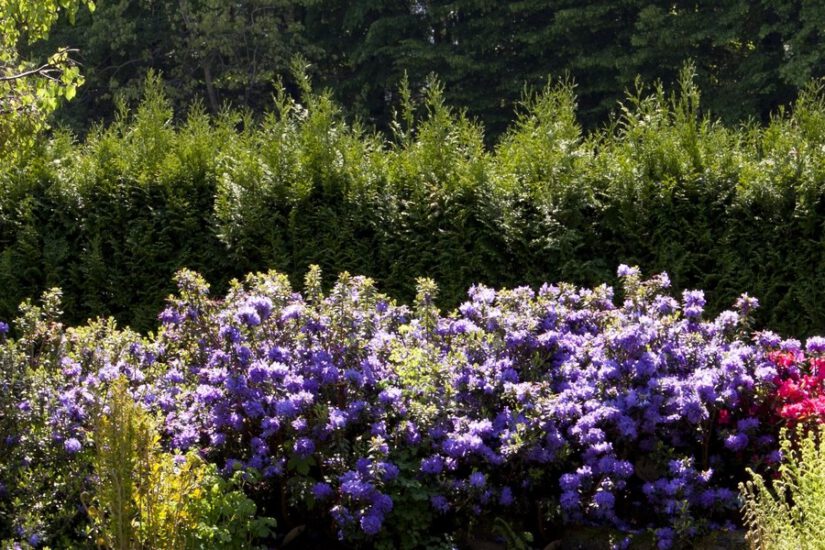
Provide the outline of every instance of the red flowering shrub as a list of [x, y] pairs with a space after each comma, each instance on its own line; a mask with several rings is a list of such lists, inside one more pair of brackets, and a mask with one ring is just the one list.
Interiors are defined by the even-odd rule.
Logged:
[[822, 355], [825, 347], [825, 341], [820, 342], [821, 338], [810, 338], [804, 352], [800, 349], [791, 349], [771, 352], [767, 357], [775, 365], [778, 373], [776, 381], [776, 392], [773, 399], [775, 416], [780, 420], [793, 424], [804, 422], [812, 422], [821, 423], [825, 422], [825, 359]]

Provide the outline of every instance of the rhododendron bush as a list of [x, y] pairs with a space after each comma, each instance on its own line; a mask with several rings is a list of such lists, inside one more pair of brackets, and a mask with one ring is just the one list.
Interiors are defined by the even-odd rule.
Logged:
[[825, 358], [820, 356], [825, 350], [825, 338], [815, 337], [808, 340], [806, 348], [807, 356], [798, 345], [788, 346], [785, 351], [771, 353], [770, 358], [778, 370], [775, 412], [780, 418], [791, 424], [810, 421], [819, 422], [825, 419]]
[[749, 314], [758, 304], [746, 295], [714, 319], [703, 318], [704, 297], [701, 291], [686, 291], [677, 299], [668, 294], [669, 279], [663, 274], [644, 280], [637, 269], [621, 265], [618, 297], [609, 286], [587, 289], [564, 284], [506, 290], [474, 286], [458, 310], [444, 314], [435, 307], [436, 285], [422, 278], [412, 306], [398, 305], [377, 291], [369, 279], [342, 274], [329, 293], [323, 293], [318, 269], [310, 270], [303, 293], [295, 292], [282, 274], [252, 274], [220, 300], [210, 296], [206, 283], [192, 271], [178, 273], [179, 295], [170, 298], [157, 333], [144, 337], [102, 321], [66, 330], [59, 323], [57, 295], [48, 295], [44, 307], [25, 305], [14, 338], [2, 346], [0, 473], [0, 537], [36, 545], [89, 537], [83, 494], [92, 487], [93, 419], [114, 382], [126, 378], [131, 396], [157, 418], [163, 447], [171, 453], [195, 452], [227, 475], [247, 474], [246, 492], [264, 512], [277, 518], [279, 533], [304, 524], [317, 537], [351, 546], [426, 547], [459, 544], [496, 523], [526, 540], [551, 541], [558, 526], [575, 524], [606, 526], [623, 533], [620, 545], [651, 532], [663, 549], [706, 531], [740, 526], [738, 488], [747, 467], [766, 472], [780, 460], [777, 432], [787, 421], [822, 416], [824, 339], [811, 338], [806, 345], [749, 329]]

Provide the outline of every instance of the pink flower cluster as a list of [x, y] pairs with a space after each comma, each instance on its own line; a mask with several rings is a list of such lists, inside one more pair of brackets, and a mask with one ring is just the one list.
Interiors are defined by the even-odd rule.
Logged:
[[776, 351], [769, 354], [769, 359], [777, 368], [776, 392], [774, 398], [774, 411], [778, 418], [790, 424], [802, 422], [825, 422], [825, 355], [825, 340], [818, 338], [812, 338], [807, 341], [806, 349], [789, 349]]

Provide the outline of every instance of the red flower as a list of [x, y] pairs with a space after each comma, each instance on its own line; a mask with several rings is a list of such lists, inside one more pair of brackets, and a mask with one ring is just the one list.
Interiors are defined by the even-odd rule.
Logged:
[[825, 419], [825, 396], [820, 396], [815, 399], [811, 400], [815, 415], [819, 415], [821, 419]]
[[797, 421], [802, 420], [814, 414], [815, 410], [814, 406], [811, 400], [807, 399], [800, 402], [783, 406], [780, 412], [780, 417], [790, 420]]
[[[769, 359], [779, 368], [780, 374], [776, 381], [777, 385], [774, 402], [775, 410], [779, 417], [790, 422], [798, 422], [814, 420], [825, 424], [825, 357], [813, 357], [805, 358], [804, 354], [800, 353], [775, 351], [769, 354]], [[801, 368], [807, 372], [800, 372]]]
[[768, 356], [771, 362], [772, 362], [776, 365], [786, 369], [791, 366], [793, 366], [796, 360], [795, 356], [792, 352], [788, 352], [774, 351], [776, 352], [771, 352]]
[[806, 393], [799, 387], [795, 381], [791, 380], [784, 380], [779, 387], [777, 391], [779, 397], [789, 401], [797, 401], [806, 397]]
[[722, 409], [719, 411], [718, 418], [718, 423], [721, 425], [726, 425], [730, 423], [730, 412], [726, 409]]

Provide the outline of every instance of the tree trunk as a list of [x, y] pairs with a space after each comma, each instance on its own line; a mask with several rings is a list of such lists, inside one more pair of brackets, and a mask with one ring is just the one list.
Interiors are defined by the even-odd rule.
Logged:
[[213, 114], [217, 114], [218, 110], [218, 104], [211, 73], [211, 61], [207, 60], [203, 66], [205, 80], [210, 108]]

